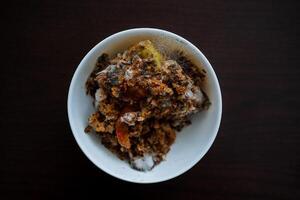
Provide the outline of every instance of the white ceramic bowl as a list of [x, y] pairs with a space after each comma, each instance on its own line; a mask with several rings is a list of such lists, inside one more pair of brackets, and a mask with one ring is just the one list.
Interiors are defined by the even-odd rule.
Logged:
[[[84, 153], [94, 164], [107, 173], [122, 180], [138, 183], [152, 183], [159, 182], [171, 179], [185, 172], [195, 165], [205, 154], [211, 146], [217, 134], [221, 119], [222, 105], [220, 87], [215, 73], [211, 65], [205, 57], [195, 46], [185, 39], [173, 33], [162, 30], [150, 28], [139, 28], [123, 31], [115, 34], [105, 39], [99, 43], [86, 55], [77, 68], [70, 85], [68, 97], [68, 115], [71, 128], [75, 138], [78, 144]], [[92, 99], [86, 95], [85, 83], [88, 77], [94, 68], [97, 59], [103, 52], [107, 53], [111, 56], [126, 49], [139, 41], [149, 39], [158, 42], [157, 44], [168, 47], [168, 49], [173, 50], [181, 49], [196, 65], [200, 66], [207, 71], [207, 82], [205, 90], [209, 97], [212, 104], [208, 110], [195, 115], [192, 120], [192, 124], [185, 128], [177, 134], [176, 140], [171, 149], [167, 155], [166, 160], [157, 165], [152, 171], [146, 172], [142, 172], [132, 169], [127, 162], [121, 160], [102, 145], [99, 136], [92, 134], [87, 134], [83, 132], [87, 124], [87, 120], [89, 116], [94, 110], [92, 103]]]

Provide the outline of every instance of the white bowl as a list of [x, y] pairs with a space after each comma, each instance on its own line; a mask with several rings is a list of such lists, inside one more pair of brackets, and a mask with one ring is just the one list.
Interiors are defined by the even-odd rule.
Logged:
[[[185, 172], [195, 165], [205, 154], [211, 146], [217, 134], [221, 119], [222, 105], [220, 87], [215, 73], [211, 65], [202, 53], [195, 46], [185, 39], [173, 33], [162, 30], [150, 28], [138, 28], [120, 32], [108, 37], [99, 43], [86, 55], [77, 68], [70, 85], [68, 97], [68, 115], [71, 128], [75, 138], [78, 144], [84, 153], [94, 164], [107, 173], [122, 180], [138, 183], [152, 183], [159, 182], [171, 179]], [[127, 162], [121, 160], [102, 145], [99, 137], [95, 134], [87, 134], [83, 131], [87, 125], [87, 121], [89, 116], [94, 110], [91, 97], [86, 95], [85, 83], [88, 77], [94, 68], [97, 59], [103, 52], [107, 53], [111, 56], [126, 49], [136, 43], [145, 39], [149, 39], [153, 41], [159, 41], [159, 45], [166, 46], [171, 50], [176, 50], [180, 49], [197, 65], [206, 70], [207, 74], [207, 82], [205, 90], [209, 97], [212, 104], [207, 111], [201, 112], [193, 117], [192, 124], [188, 126], [178, 133], [175, 143], [171, 147], [171, 149], [167, 155], [165, 160], [148, 172], [142, 172], [132, 169]]]

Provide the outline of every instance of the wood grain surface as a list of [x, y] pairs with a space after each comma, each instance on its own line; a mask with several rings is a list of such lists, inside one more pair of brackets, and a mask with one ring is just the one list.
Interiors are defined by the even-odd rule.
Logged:
[[[103, 199], [106, 194], [120, 198], [167, 199], [300, 199], [300, 106], [299, 3], [295, 1], [188, 1], [177, 1], [173, 0], [157, 1], [135, 0], [125, 1], [117, 0], [100, 1], [56, 0], [30, 1], [12, 1], [3, 7], [4, 21], [2, 28], [3, 40], [1, 74], [1, 92], [0, 195], [1, 199], [49, 199], [79, 197]], [[67, 96], [69, 84], [76, 67], [87, 52], [102, 39], [116, 32], [135, 27], [153, 27], [165, 29], [181, 35], [199, 47], [211, 62], [219, 78], [223, 99], [223, 112], [221, 126], [215, 142], [204, 158], [188, 172], [173, 180], [157, 184], [143, 185], [128, 183], [109, 176], [91, 163], [80, 150], [74, 139], [69, 126], [67, 114]]]

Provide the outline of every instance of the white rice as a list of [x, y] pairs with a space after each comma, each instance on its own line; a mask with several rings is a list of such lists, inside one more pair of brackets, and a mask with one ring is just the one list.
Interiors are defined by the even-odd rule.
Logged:
[[148, 154], [147, 154], [145, 155], [143, 156], [145, 157], [140, 157], [132, 160], [131, 163], [132, 167], [141, 171], [148, 171], [152, 169], [154, 167], [155, 163], [153, 159], [153, 156]]

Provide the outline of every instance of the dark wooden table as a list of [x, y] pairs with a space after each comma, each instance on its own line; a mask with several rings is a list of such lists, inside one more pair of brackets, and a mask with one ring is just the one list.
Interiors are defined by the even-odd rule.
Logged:
[[[299, 23], [299, 4], [292, 1], [283, 1], [279, 3], [272, 1], [177, 1], [173, 0], [161, 1], [118, 1], [114, 0], [102, 1], [59, 1], [49, 0], [12, 2], [4, 7], [4, 23], [1, 31], [4, 35], [1, 74], [1, 136], [0, 195], [8, 199], [53, 199], [57, 197], [91, 197], [103, 199], [106, 194], [115, 196], [148, 199], [166, 198], [175, 199], [300, 199], [300, 92]], [[116, 32], [134, 27], [153, 27], [165, 29], [176, 33], [188, 39], [202, 50], [213, 66], [220, 80], [224, 104], [222, 121], [218, 136], [211, 149], [201, 161], [188, 172], [170, 181], [149, 185], [141, 185], [124, 182], [110, 176], [100, 170], [87, 159], [75, 142], [68, 123], [66, 103], [69, 84], [74, 71], [83, 57], [93, 46], [106, 37]]]

